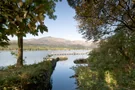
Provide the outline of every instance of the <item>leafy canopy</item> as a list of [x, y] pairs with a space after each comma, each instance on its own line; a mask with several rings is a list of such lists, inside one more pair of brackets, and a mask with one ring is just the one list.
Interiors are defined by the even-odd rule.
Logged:
[[9, 40], [7, 36], [10, 35], [22, 36], [26, 36], [27, 33], [29, 33], [33, 35], [38, 35], [38, 32], [44, 33], [42, 32], [47, 31], [49, 31], [48, 30], [44, 23], [45, 17], [47, 16], [51, 19], [56, 19], [56, 16], [53, 14], [55, 11], [56, 2], [60, 1], [58, 0], [1, 0], [0, 5], [1, 6], [0, 11], [0, 45], [4, 45], [4, 44], [8, 43]]
[[79, 90], [134, 90], [135, 86], [135, 81], [134, 83], [135, 77], [135, 38], [135, 33], [129, 33], [125, 30], [123, 29], [119, 31], [114, 35], [106, 39], [101, 41], [98, 48], [96, 48], [91, 51], [87, 60], [88, 60], [88, 66], [78, 66], [74, 68], [74, 69], [78, 75], [77, 80], [79, 86]]
[[[110, 34], [110, 32], [114, 32], [115, 29], [113, 29], [120, 26], [125, 27], [126, 27], [129, 32], [133, 32], [135, 31], [134, 27], [135, 29], [135, 0], [67, 0], [70, 6], [75, 9], [76, 13], [75, 19], [79, 22], [79, 32], [83, 34], [85, 38], [90, 39], [94, 38], [95, 39], [101, 38], [103, 36], [107, 34]], [[115, 26], [117, 27], [114, 27]]]

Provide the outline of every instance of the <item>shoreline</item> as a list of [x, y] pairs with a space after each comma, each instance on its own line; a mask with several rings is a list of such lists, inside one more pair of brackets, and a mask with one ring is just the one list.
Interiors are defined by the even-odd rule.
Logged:
[[37, 64], [30, 65], [26, 65], [21, 68], [18, 69], [13, 66], [8, 67], [8, 69], [2, 70], [0, 72], [0, 89], [16, 89], [20, 90], [21, 89], [28, 90], [32, 90], [34, 87], [34, 90], [37, 90], [42, 89], [49, 90], [46, 88], [51, 88], [50, 82], [52, 73], [55, 68], [57, 61], [58, 60], [55, 60], [51, 61], [43, 61]]

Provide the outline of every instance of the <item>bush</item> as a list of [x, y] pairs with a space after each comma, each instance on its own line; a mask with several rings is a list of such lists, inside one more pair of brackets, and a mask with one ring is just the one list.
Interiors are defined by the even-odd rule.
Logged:
[[[78, 73], [78, 78], [77, 78], [79, 86], [80, 86], [80, 90], [134, 90], [135, 88], [135, 56], [135, 38], [134, 40], [135, 35], [134, 33], [130, 33], [130, 34], [123, 32], [118, 32], [113, 36], [103, 41], [101, 41], [99, 47], [90, 52], [90, 57], [89, 55], [88, 61], [89, 67], [82, 67], [80, 66], [75, 68], [76, 73]], [[93, 77], [94, 75], [94, 79]]]
[[24, 90], [29, 90], [28, 87], [31, 86], [37, 87], [35, 88], [35, 90], [36, 90], [36, 88], [42, 86], [43, 83], [44, 85], [44, 89], [46, 85], [47, 88], [47, 85], [50, 81], [50, 77], [52, 73], [53, 69], [52, 67], [52, 63], [49, 61], [44, 61], [42, 62], [41, 62], [37, 64], [29, 65], [25, 65], [24, 67], [20, 68], [13, 68], [13, 65], [11, 68], [11, 66], [5, 70], [0, 71], [0, 89], [9, 89], [13, 90], [14, 88], [18, 88], [19, 90], [21, 89], [28, 88], [26, 89]]

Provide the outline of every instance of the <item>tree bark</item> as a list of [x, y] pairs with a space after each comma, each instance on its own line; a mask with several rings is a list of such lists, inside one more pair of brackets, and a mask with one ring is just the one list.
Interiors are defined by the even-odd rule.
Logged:
[[23, 36], [18, 36], [18, 55], [16, 67], [22, 67], [23, 65]]

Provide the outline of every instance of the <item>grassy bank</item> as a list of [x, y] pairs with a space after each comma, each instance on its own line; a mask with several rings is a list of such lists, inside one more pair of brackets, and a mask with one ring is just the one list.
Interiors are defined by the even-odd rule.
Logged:
[[54, 63], [54, 60], [53, 62], [51, 61], [44, 61], [37, 64], [29, 65], [27, 65], [21, 68], [16, 68], [13, 66], [9, 66], [7, 69], [3, 70], [0, 71], [0, 90], [17, 90], [15, 89], [20, 90], [34, 90], [32, 89], [37, 90], [49, 90], [46, 88], [49, 88], [51, 73], [52, 75], [53, 69], [56, 67], [52, 67]]
[[[89, 48], [81, 47], [77, 47], [73, 46], [75, 47], [68, 46], [64, 47], [66, 46], [54, 46], [40, 45], [29, 45], [25, 44], [27, 45], [24, 44], [24, 48], [22, 49], [27, 50], [77, 50], [82, 49], [86, 50]], [[18, 49], [17, 44], [12, 44], [6, 47], [0, 47], [0, 50], [17, 50]]]

